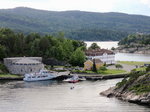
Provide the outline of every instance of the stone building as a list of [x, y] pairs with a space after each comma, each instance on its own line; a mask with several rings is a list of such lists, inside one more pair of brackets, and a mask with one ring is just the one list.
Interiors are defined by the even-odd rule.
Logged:
[[35, 72], [39, 72], [39, 70], [44, 69], [44, 66], [42, 62], [42, 58], [40, 57], [15, 57], [11, 58], [4, 58], [4, 63], [5, 65], [8, 69], [10, 73], [15, 74], [19, 74], [23, 75], [27, 73]]

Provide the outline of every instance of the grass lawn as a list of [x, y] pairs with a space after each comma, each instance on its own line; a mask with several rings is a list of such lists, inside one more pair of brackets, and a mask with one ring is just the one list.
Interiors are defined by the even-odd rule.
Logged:
[[117, 62], [121, 64], [134, 65], [139, 65], [150, 64], [150, 62], [142, 62], [130, 61], [119, 61]]
[[[119, 69], [108, 69], [104, 71], [100, 70], [97, 72], [97, 74], [108, 75], [112, 75], [115, 74], [113, 75], [117, 74], [126, 73], [126, 71], [121, 69], [117, 70]], [[91, 71], [82, 71], [76, 70], [78, 71], [74, 71], [72, 72], [85, 73], [95, 73], [96, 74], [95, 72]]]
[[14, 78], [18, 78], [22, 77], [17, 75], [11, 74], [0, 74], [0, 78], [6, 78], [10, 77]]
[[106, 75], [109, 74], [117, 74], [126, 73], [126, 71], [121, 69], [117, 70], [119, 69], [109, 69], [105, 71], [98, 71], [98, 73]]
[[134, 69], [137, 71], [146, 71], [146, 67], [141, 67], [139, 68]]

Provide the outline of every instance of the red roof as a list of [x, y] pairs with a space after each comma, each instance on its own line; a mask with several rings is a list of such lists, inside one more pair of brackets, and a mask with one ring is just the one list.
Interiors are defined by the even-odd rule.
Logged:
[[110, 50], [104, 49], [89, 49], [85, 51], [86, 56], [100, 56], [104, 54], [104, 53], [108, 53], [106, 54], [111, 55], [115, 53]]

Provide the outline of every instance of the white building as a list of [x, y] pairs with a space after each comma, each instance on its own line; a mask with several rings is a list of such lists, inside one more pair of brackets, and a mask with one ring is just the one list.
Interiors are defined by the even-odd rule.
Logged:
[[11, 58], [4, 58], [4, 63], [5, 65], [8, 69], [10, 73], [15, 74], [19, 74], [23, 75], [27, 73], [36, 72], [38, 72], [42, 69], [44, 69], [44, 66], [42, 62], [42, 58], [40, 57], [15, 57]]
[[115, 64], [115, 53], [109, 50], [105, 49], [90, 49], [86, 51], [85, 52], [85, 56], [86, 54], [87, 58], [92, 60], [93, 59], [100, 59], [103, 63], [110, 64]]

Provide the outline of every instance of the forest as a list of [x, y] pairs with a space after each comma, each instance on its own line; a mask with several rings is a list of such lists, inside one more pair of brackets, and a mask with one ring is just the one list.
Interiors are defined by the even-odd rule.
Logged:
[[86, 47], [85, 43], [81, 41], [73, 40], [69, 39], [64, 37], [63, 33], [59, 33], [55, 36], [49, 35], [40, 35], [37, 33], [31, 33], [27, 35], [25, 35], [22, 33], [16, 33], [10, 29], [2, 28], [0, 30], [0, 59], [1, 61], [6, 57], [28, 56], [39, 56], [44, 58], [42, 59], [45, 59], [52, 58], [57, 60], [64, 61], [71, 64], [75, 66], [82, 66], [84, 62], [85, 58], [84, 52], [83, 51]]
[[139, 33], [135, 34], [129, 35], [125, 38], [123, 39], [119, 42], [119, 45], [150, 45], [150, 35], [142, 34], [137, 34]]
[[118, 41], [128, 36], [128, 34], [133, 34], [137, 32], [148, 34], [150, 33], [150, 16], [134, 15], [121, 13], [117, 13], [113, 12], [107, 13], [88, 12], [80, 11], [52, 11], [40, 10], [24, 7], [16, 7], [18, 8], [8, 9], [1, 9], [0, 12], [0, 27], [13, 29], [13, 31], [18, 32], [22, 32], [25, 34], [29, 34], [32, 32], [37, 32], [41, 35], [49, 34], [54, 35], [58, 33], [56, 32], [64, 32], [64, 35], [68, 38], [79, 40], [84, 40], [103, 41], [108, 41], [113, 40], [111, 41], [117, 40]]

